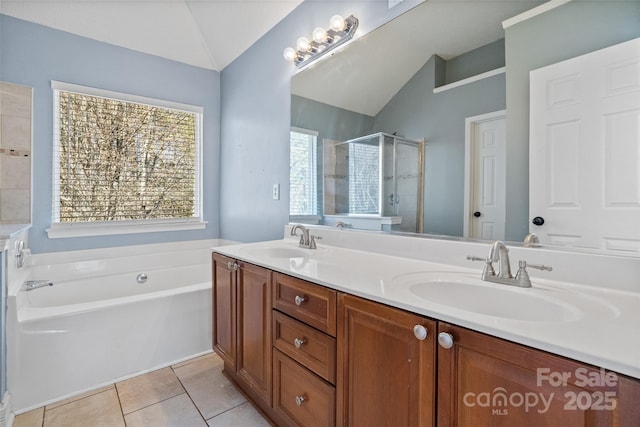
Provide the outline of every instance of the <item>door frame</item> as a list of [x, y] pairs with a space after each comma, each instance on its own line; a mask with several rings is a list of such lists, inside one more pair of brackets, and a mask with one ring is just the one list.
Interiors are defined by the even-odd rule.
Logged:
[[464, 205], [463, 214], [464, 218], [463, 227], [463, 237], [467, 238], [471, 237], [471, 222], [473, 195], [473, 187], [472, 180], [474, 176], [473, 164], [474, 154], [474, 133], [475, 127], [481, 123], [502, 118], [506, 119], [506, 109], [478, 115], [465, 118], [465, 159], [464, 170], [465, 174], [464, 181]]

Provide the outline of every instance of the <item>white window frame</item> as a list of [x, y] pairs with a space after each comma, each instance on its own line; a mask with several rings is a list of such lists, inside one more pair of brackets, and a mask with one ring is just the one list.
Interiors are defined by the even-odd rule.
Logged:
[[[203, 200], [202, 163], [203, 135], [202, 131], [204, 110], [202, 107], [145, 97], [84, 86], [51, 80], [51, 86], [53, 93], [53, 157], [52, 180], [53, 185], [52, 200], [52, 215], [50, 227], [46, 230], [49, 238], [61, 238], [156, 232], [205, 229], [207, 223], [203, 218]], [[59, 203], [60, 188], [59, 127], [59, 91], [69, 92], [118, 100], [174, 109], [189, 112], [196, 114], [196, 174], [195, 181], [196, 185], [195, 194], [198, 199], [196, 215], [190, 218], [113, 221], [77, 222], [61, 223], [56, 215], [60, 210], [55, 208]]]

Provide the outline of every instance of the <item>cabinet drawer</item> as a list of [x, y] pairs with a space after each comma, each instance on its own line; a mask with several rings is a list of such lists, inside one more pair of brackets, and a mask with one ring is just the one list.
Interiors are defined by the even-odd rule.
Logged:
[[278, 350], [274, 349], [273, 359], [274, 367], [274, 384], [273, 407], [277, 414], [293, 426], [335, 427], [335, 388], [318, 377]]
[[273, 338], [275, 347], [318, 375], [335, 385], [336, 349], [336, 339], [312, 328], [284, 314], [274, 311], [273, 316]]
[[313, 327], [329, 334], [335, 337], [336, 333], [336, 291], [295, 278], [281, 274], [274, 274], [273, 307]]

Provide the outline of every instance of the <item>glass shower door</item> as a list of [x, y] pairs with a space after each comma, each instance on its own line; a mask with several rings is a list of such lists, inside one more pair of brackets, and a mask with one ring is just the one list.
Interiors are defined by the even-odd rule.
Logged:
[[422, 232], [422, 220], [421, 216], [422, 190], [422, 176], [421, 172], [422, 164], [421, 146], [405, 142], [395, 139], [394, 148], [395, 153], [394, 157], [395, 177], [394, 184], [395, 190], [392, 197], [388, 200], [393, 201], [394, 216], [402, 216], [402, 222], [392, 227], [393, 231], [418, 232]]

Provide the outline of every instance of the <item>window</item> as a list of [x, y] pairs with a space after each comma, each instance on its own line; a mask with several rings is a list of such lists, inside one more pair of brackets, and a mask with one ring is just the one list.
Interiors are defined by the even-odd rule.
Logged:
[[[108, 226], [111, 232], [85, 234], [107, 234], [123, 232], [121, 226], [134, 226], [131, 232], [157, 231], [160, 224], [181, 228], [178, 224], [195, 223], [202, 224], [201, 202], [200, 163], [202, 108], [139, 97], [57, 82], [53, 82], [54, 96], [54, 186], [52, 230], [88, 225], [92, 228]], [[154, 225], [154, 229], [145, 230], [145, 225]]]
[[290, 134], [290, 215], [318, 215], [317, 173], [317, 132], [304, 129], [292, 128]]

